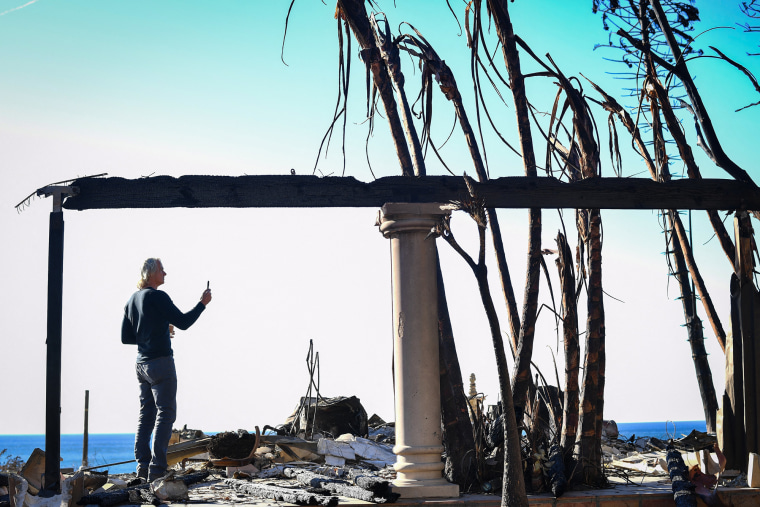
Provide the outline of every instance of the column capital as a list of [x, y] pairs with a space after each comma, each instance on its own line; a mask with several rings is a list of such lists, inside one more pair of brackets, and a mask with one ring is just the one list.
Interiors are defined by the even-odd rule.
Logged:
[[441, 217], [451, 214], [450, 209], [441, 209], [446, 204], [432, 203], [386, 203], [382, 207], [378, 215], [377, 225], [378, 225], [381, 233], [386, 237], [399, 232], [424, 231], [429, 231], [435, 227]]

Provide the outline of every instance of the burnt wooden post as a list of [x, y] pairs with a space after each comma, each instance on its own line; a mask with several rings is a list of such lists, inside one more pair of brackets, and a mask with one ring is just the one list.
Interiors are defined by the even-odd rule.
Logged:
[[[760, 452], [760, 437], [758, 433], [759, 411], [758, 394], [760, 390], [760, 376], [756, 371], [756, 366], [760, 357], [760, 347], [757, 343], [755, 324], [757, 318], [758, 296], [753, 281], [754, 264], [752, 254], [752, 240], [753, 232], [749, 214], [745, 212], [738, 212], [735, 221], [736, 249], [736, 257], [735, 271], [739, 279], [739, 317], [741, 340], [741, 363], [734, 366], [742, 369], [744, 406], [744, 426], [746, 437], [746, 447], [743, 454], [740, 458], [745, 471], [748, 456], [748, 452]], [[734, 335], [738, 334], [735, 328]]]
[[726, 344], [726, 368], [725, 387], [721, 412], [722, 416], [719, 421], [719, 445], [723, 450], [727, 460], [726, 467], [733, 469], [743, 469], [742, 457], [746, 452], [744, 421], [744, 397], [742, 363], [742, 342], [739, 305], [741, 300], [738, 276], [734, 272], [731, 276], [730, 288], [731, 306], [731, 320], [732, 332], [727, 335]]
[[754, 264], [752, 254], [753, 231], [747, 211], [738, 211], [735, 216], [734, 225], [736, 248], [735, 271], [731, 278], [731, 314], [732, 334], [727, 337], [726, 352], [726, 381], [723, 399], [721, 433], [719, 441], [724, 449], [728, 467], [747, 471], [748, 456], [751, 451], [757, 453], [760, 446], [760, 429], [757, 425], [760, 421], [760, 404], [757, 397], [760, 392], [760, 375], [755, 371], [760, 357], [760, 345], [754, 329], [760, 325], [760, 298], [753, 282]]
[[83, 440], [83, 448], [82, 467], [86, 467], [89, 465], [88, 456], [88, 443], [89, 437], [88, 430], [89, 408], [89, 390], [85, 390], [85, 395], [84, 417]]
[[63, 197], [74, 194], [72, 187], [50, 186], [38, 190], [37, 195], [53, 196], [53, 210], [50, 215], [49, 226], [48, 290], [47, 307], [47, 327], [46, 394], [45, 459], [44, 489], [47, 494], [57, 493], [60, 489], [60, 456], [61, 368], [62, 326], [63, 253], [64, 243], [64, 224], [62, 208]]
[[394, 490], [406, 498], [435, 497], [459, 497], [459, 487], [446, 481], [442, 476], [444, 465], [441, 459], [443, 448], [442, 444], [436, 259], [435, 236], [431, 234], [442, 217], [449, 213], [436, 204], [387, 203], [383, 207], [379, 222], [380, 232], [391, 241], [391, 259], [393, 306], [395, 413], [396, 421], [396, 444], [393, 449], [397, 457], [395, 468], [398, 477], [393, 482]]

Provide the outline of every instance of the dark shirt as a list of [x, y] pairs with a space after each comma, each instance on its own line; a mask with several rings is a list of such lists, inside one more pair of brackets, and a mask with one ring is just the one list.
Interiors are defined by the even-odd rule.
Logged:
[[137, 344], [138, 348], [137, 362], [142, 363], [155, 358], [173, 355], [169, 330], [169, 323], [182, 330], [186, 330], [196, 321], [206, 307], [200, 301], [193, 309], [186, 313], [181, 312], [173, 303], [167, 293], [156, 289], [146, 288], [134, 293], [125, 306], [122, 327], [122, 342], [126, 344]]

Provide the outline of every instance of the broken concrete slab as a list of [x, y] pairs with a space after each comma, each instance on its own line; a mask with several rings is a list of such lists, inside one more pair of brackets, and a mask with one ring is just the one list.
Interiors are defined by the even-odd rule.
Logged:
[[355, 455], [371, 463], [379, 468], [386, 466], [396, 464], [396, 456], [393, 452], [391, 446], [379, 443], [365, 438], [359, 437], [349, 434], [343, 434], [334, 441], [346, 443], [353, 449]]
[[346, 459], [355, 460], [356, 456], [353, 447], [347, 442], [323, 438], [318, 441], [317, 450], [318, 454], [323, 455], [329, 455]]
[[20, 474], [28, 483], [30, 492], [35, 495], [42, 489], [44, 485], [43, 483], [45, 471], [45, 452], [39, 448], [35, 448], [27, 460], [20, 473]]

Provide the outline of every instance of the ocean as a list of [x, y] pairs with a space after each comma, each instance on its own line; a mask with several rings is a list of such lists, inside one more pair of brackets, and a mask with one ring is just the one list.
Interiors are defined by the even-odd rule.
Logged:
[[[134, 434], [89, 434], [89, 466], [95, 466], [134, 460]], [[637, 422], [631, 423], [617, 422], [621, 439], [644, 436], [665, 439], [669, 438], [668, 432], [678, 438], [689, 433], [694, 429], [706, 431], [706, 421], [686, 421], [666, 422]], [[7, 450], [0, 457], [0, 463], [4, 463], [9, 457], [19, 456], [23, 460], [27, 459], [35, 448], [45, 449], [45, 435], [0, 435], [0, 451]], [[83, 436], [79, 434], [61, 434], [61, 467], [78, 469], [82, 462]], [[101, 471], [108, 470], [111, 474], [130, 473], [136, 471], [134, 462], [97, 469]]]
[[706, 423], [703, 419], [699, 421], [678, 421], [656, 422], [643, 422], [625, 423], [617, 422], [620, 439], [626, 439], [634, 436], [639, 437], [655, 437], [664, 440], [671, 438], [677, 439], [689, 434], [694, 429], [702, 432], [706, 432]]
[[[135, 434], [90, 434], [88, 440], [88, 459], [90, 467], [126, 461], [134, 459], [134, 444]], [[19, 456], [23, 461], [27, 459], [35, 448], [45, 449], [45, 435], [0, 435], [0, 451], [7, 450], [0, 457], [0, 463], [4, 463], [8, 457]], [[83, 443], [83, 434], [62, 434], [61, 439], [61, 467], [78, 469], [82, 465]], [[108, 470], [111, 474], [131, 473], [135, 471], [135, 463], [124, 464], [96, 469], [100, 471]]]

